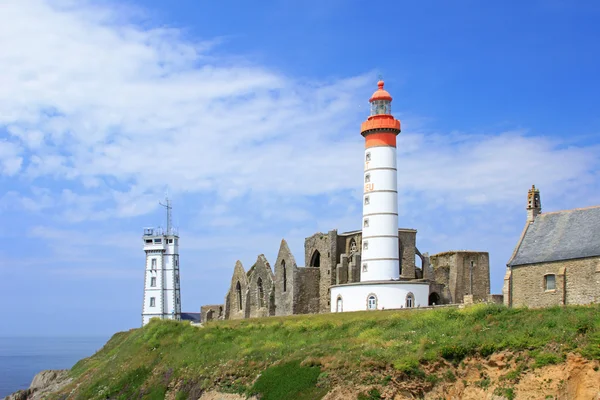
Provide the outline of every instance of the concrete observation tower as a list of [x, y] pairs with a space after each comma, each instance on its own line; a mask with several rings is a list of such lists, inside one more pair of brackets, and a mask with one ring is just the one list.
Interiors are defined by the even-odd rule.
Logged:
[[370, 114], [366, 121], [361, 124], [361, 135], [365, 138], [364, 169], [364, 177], [361, 261], [360, 282], [331, 286], [331, 312], [402, 308], [428, 304], [429, 286], [428, 282], [402, 281], [400, 275], [398, 225], [398, 196], [396, 139], [401, 130], [401, 123], [391, 113], [392, 96], [384, 89], [384, 82], [380, 79], [377, 89], [370, 98]]

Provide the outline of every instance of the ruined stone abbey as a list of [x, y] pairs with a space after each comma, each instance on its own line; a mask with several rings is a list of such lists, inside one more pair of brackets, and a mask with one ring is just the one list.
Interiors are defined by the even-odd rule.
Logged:
[[[340, 233], [333, 230], [326, 233], [317, 233], [305, 239], [305, 266], [298, 266], [285, 240], [282, 241], [273, 267], [263, 254], [259, 255], [255, 263], [246, 271], [240, 261], [236, 262], [224, 304], [202, 306], [201, 321], [216, 319], [238, 319], [258, 317], [330, 312], [330, 289], [332, 285], [360, 282], [361, 265], [362, 231]], [[462, 303], [466, 297], [467, 301], [489, 300], [490, 287], [489, 253], [476, 251], [448, 251], [430, 256], [426, 253], [421, 253], [416, 246], [417, 230], [400, 228], [398, 232], [400, 261], [400, 280], [429, 283], [429, 304], [406, 304], [406, 307], [423, 307], [431, 305]]]

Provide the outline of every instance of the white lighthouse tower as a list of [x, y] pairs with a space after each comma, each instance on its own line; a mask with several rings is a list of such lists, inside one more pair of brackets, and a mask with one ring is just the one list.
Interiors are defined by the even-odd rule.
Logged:
[[401, 132], [400, 121], [394, 118], [391, 112], [392, 97], [384, 88], [384, 82], [380, 80], [377, 89], [370, 98], [370, 116], [361, 126], [361, 135], [365, 138], [363, 207], [360, 282], [331, 286], [331, 312], [405, 308], [428, 305], [429, 283], [401, 280], [399, 264], [397, 161], [396, 143], [397, 135]]
[[158, 228], [145, 228], [143, 236], [144, 248], [146, 255], [144, 294], [142, 314], [142, 326], [148, 323], [151, 318], [170, 319], [181, 320], [181, 299], [180, 290], [178, 234], [171, 226], [171, 203], [167, 197], [166, 204], [160, 204], [167, 209], [167, 227], [165, 231]]

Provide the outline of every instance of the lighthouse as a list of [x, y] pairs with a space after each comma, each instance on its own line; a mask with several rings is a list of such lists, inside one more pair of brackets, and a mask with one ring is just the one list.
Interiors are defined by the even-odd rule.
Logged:
[[399, 280], [398, 221], [398, 207], [396, 145], [397, 135], [401, 132], [400, 121], [394, 118], [391, 112], [392, 97], [384, 88], [384, 82], [380, 80], [378, 84], [378, 88], [369, 100], [370, 104], [370, 116], [361, 126], [361, 134], [365, 139], [363, 205], [361, 282], [384, 280]]
[[377, 89], [370, 98], [370, 114], [361, 125], [360, 133], [365, 138], [363, 186], [362, 245], [360, 249], [361, 256], [360, 281], [332, 286], [330, 302], [332, 312], [410, 308], [428, 304], [429, 283], [425, 281], [408, 280], [400, 275], [398, 224], [398, 193], [397, 170], [397, 137], [401, 131], [401, 122], [393, 117], [391, 108], [392, 96], [384, 88], [384, 82], [379, 80]]

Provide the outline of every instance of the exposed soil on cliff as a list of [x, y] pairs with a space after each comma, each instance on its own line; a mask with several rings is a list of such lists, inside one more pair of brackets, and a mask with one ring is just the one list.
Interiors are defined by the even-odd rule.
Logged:
[[447, 363], [438, 363], [426, 367], [426, 379], [415, 379], [401, 380], [390, 378], [388, 385], [336, 386], [322, 400], [359, 400], [382, 399], [405, 400], [412, 399], [441, 400], [509, 400], [513, 399], [524, 400], [550, 399], [557, 400], [600, 400], [600, 362], [587, 360], [578, 355], [569, 354], [564, 362], [532, 369], [521, 355], [505, 352], [494, 354], [487, 359], [477, 358], [468, 358], [457, 366]]

